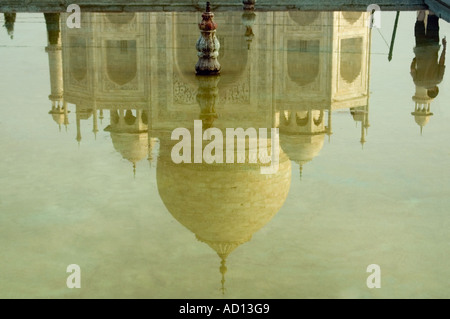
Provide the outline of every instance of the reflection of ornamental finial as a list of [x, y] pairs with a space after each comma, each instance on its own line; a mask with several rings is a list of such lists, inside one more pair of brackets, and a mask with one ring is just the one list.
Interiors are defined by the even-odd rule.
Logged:
[[303, 172], [303, 164], [300, 164], [300, 180], [302, 180]]
[[225, 294], [225, 275], [227, 271], [226, 262], [226, 258], [222, 258], [221, 261], [220, 273], [222, 274], [221, 284], [221, 288], [222, 294]]
[[221, 67], [217, 59], [219, 54], [220, 44], [215, 34], [217, 28], [217, 24], [213, 20], [214, 14], [210, 10], [210, 5], [208, 1], [207, 5], [206, 10], [202, 15], [202, 20], [199, 26], [201, 34], [196, 44], [197, 54], [199, 59], [195, 67], [197, 75], [216, 75], [220, 73], [220, 69]]

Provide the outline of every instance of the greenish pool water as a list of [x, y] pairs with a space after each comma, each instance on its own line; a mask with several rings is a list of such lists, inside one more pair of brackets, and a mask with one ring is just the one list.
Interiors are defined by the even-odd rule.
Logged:
[[[254, 15], [237, 12], [216, 13], [222, 73], [214, 80], [195, 77], [199, 13], [84, 14], [81, 29], [68, 29], [62, 14], [60, 32], [48, 34], [43, 14], [17, 14], [12, 40], [3, 28], [0, 33], [0, 298], [449, 298], [450, 210], [449, 75], [444, 73], [436, 98], [425, 98], [427, 92], [415, 85], [409, 69], [414, 56], [416, 12], [400, 12], [392, 62], [387, 61], [396, 13], [383, 11], [381, 29], [367, 27], [366, 13], [319, 12], [258, 12]], [[171, 132], [178, 127], [191, 130], [196, 119], [225, 132], [225, 128], [280, 128], [280, 168], [274, 175], [260, 175], [260, 165], [174, 164], [171, 160]], [[66, 284], [68, 264], [81, 266], [81, 289], [68, 289]], [[373, 264], [381, 266], [381, 288], [368, 289], [366, 266]], [[416, 118], [413, 98], [431, 106], [429, 112]], [[439, 41], [450, 32], [450, 25], [440, 19]], [[66, 104], [68, 113], [51, 107]], [[228, 270], [220, 270], [222, 260]]]

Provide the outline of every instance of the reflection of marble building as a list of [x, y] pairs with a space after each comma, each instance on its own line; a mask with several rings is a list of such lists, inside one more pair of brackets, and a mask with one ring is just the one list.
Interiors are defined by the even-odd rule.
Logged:
[[[362, 127], [368, 128], [368, 87], [370, 32], [366, 25], [366, 13], [338, 12], [274, 12], [248, 16], [239, 12], [227, 12], [216, 16], [215, 20], [219, 24], [218, 35], [221, 45], [219, 60], [223, 70], [219, 82], [215, 111], [220, 115], [213, 121], [220, 127], [235, 127], [236, 118], [242, 120], [242, 126], [269, 127], [276, 126], [280, 128], [281, 142], [291, 159], [302, 165], [312, 160], [320, 152], [326, 134], [331, 135], [331, 112], [338, 109], [349, 108], [355, 120], [364, 113]], [[176, 125], [185, 126], [200, 114], [197, 95], [199, 84], [193, 71], [197, 58], [194, 47], [199, 34], [197, 24], [199, 19], [198, 15], [179, 13], [142, 13], [94, 14], [84, 16], [85, 28], [69, 29], [63, 25], [62, 39], [64, 66], [64, 102], [55, 99], [53, 113], [62, 114], [66, 103], [76, 104], [77, 140], [81, 141], [80, 121], [92, 118], [94, 134], [98, 131], [98, 117], [105, 109], [110, 110], [110, 119], [123, 124], [112, 123], [108, 129], [121, 134], [142, 134], [147, 131], [170, 130]], [[60, 55], [49, 52], [53, 99], [61, 95]], [[127, 129], [125, 124], [131, 115], [137, 120]], [[363, 129], [361, 142], [366, 141]]]
[[[259, 13], [255, 16], [234, 12], [216, 14], [215, 20], [219, 26], [217, 34], [221, 44], [219, 59], [222, 69], [220, 77], [210, 78], [196, 77], [194, 67], [197, 61], [195, 45], [199, 35], [197, 15], [182, 13], [163, 13], [85, 14], [82, 29], [62, 29], [62, 65], [58, 55], [49, 54], [51, 74], [52, 94], [62, 91], [59, 72], [63, 73], [63, 105], [74, 104], [76, 110], [77, 140], [81, 141], [80, 121], [92, 118], [94, 134], [98, 131], [98, 118], [102, 116], [104, 110], [109, 110], [110, 118], [106, 131], [110, 132], [114, 148], [134, 165], [151, 154], [155, 141], [159, 140], [160, 148], [157, 170], [158, 191], [169, 212], [201, 241], [209, 245], [222, 258], [221, 273], [226, 273], [225, 259], [238, 246], [250, 240], [253, 234], [269, 222], [282, 206], [289, 190], [291, 178], [291, 160], [303, 166], [319, 154], [324, 144], [325, 135], [331, 135], [332, 110], [350, 109], [356, 121], [363, 121], [363, 134], [368, 125], [368, 80], [370, 39], [364, 13], [300, 12]], [[279, 171], [273, 175], [260, 174], [261, 164], [174, 164], [169, 155], [175, 142], [170, 139], [173, 129], [182, 127], [192, 131], [195, 119], [202, 119], [204, 128], [215, 127], [224, 132], [226, 128], [279, 128], [281, 149]]]

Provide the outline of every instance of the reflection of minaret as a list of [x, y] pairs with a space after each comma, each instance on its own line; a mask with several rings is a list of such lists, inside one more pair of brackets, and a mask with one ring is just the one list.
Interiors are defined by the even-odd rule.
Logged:
[[13, 39], [14, 35], [14, 26], [16, 18], [16, 13], [4, 13], [5, 24], [4, 25], [7, 31], [8, 36], [12, 39]]
[[63, 76], [62, 53], [60, 29], [60, 13], [44, 13], [45, 18], [48, 38], [48, 44], [45, 51], [48, 52], [50, 77], [51, 93], [48, 97], [52, 103], [52, 108], [49, 113], [61, 128], [61, 124], [66, 126], [69, 124], [68, 119], [68, 111], [66, 103], [63, 100]]
[[434, 100], [428, 96], [428, 90], [422, 87], [416, 86], [416, 92], [412, 99], [415, 103], [415, 110], [411, 113], [414, 117], [416, 122], [420, 127], [421, 135], [423, 132], [423, 127], [429, 122], [431, 117], [433, 114], [431, 111], [431, 102]]
[[112, 141], [115, 149], [122, 155], [122, 157], [132, 163], [134, 175], [136, 172], [136, 163], [148, 157], [149, 151], [149, 146], [151, 146], [148, 139], [148, 115], [146, 110], [135, 110], [114, 109], [110, 111], [110, 116], [111, 124], [104, 130], [110, 132]]

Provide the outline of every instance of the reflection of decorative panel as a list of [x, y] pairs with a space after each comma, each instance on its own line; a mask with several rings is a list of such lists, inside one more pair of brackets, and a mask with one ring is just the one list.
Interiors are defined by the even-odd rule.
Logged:
[[108, 91], [115, 90], [130, 90], [135, 91], [139, 89], [138, 77], [137, 73], [138, 67], [137, 44], [136, 40], [108, 40], [104, 42], [105, 70], [107, 76], [104, 76], [103, 85], [104, 90]]

